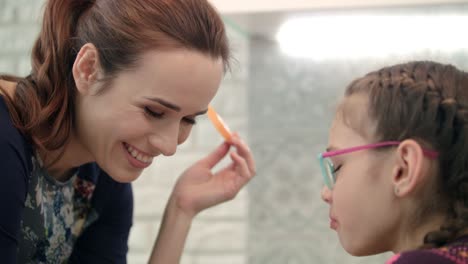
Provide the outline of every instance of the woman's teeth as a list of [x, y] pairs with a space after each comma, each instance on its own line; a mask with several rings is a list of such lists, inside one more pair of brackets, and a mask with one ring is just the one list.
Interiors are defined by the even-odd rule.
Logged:
[[140, 161], [144, 163], [149, 163], [152, 161], [152, 157], [147, 155], [143, 154], [137, 150], [131, 147], [130, 145], [126, 144], [125, 145], [127, 150], [131, 156]]

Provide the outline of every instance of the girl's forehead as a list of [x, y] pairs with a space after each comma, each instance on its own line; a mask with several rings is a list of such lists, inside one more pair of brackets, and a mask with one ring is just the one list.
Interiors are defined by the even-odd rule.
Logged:
[[329, 148], [339, 149], [365, 144], [366, 142], [363, 136], [357, 131], [345, 123], [341, 116], [337, 115], [333, 121], [329, 133]]
[[359, 139], [359, 141], [370, 142], [374, 141], [376, 128], [376, 122], [370, 118], [368, 106], [368, 97], [364, 94], [355, 94], [344, 98], [338, 106], [330, 132], [330, 141], [334, 135], [334, 137], [346, 137]]

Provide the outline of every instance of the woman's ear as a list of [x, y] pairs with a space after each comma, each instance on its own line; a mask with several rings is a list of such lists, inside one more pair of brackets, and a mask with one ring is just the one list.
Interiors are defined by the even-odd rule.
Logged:
[[429, 176], [430, 162], [424, 155], [424, 151], [419, 143], [412, 139], [408, 139], [400, 143], [395, 154], [397, 155], [394, 169], [392, 175], [392, 180], [394, 187], [394, 192], [397, 197], [404, 197], [414, 192], [421, 183], [425, 182]]
[[76, 87], [79, 93], [84, 94], [93, 94], [97, 91], [93, 91], [93, 84], [97, 81], [100, 76], [101, 69], [99, 61], [99, 54], [97, 49], [92, 43], [87, 43], [82, 47], [78, 53], [73, 66], [72, 71], [73, 77], [75, 81]]

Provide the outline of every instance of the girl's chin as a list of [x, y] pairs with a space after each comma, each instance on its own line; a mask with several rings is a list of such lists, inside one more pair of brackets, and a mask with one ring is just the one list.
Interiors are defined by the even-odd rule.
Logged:
[[341, 244], [347, 253], [353, 256], [357, 257], [361, 257], [379, 254], [384, 252], [386, 251], [380, 251], [375, 248], [363, 245], [359, 245], [355, 243], [354, 243], [351, 245], [346, 245], [342, 243]]

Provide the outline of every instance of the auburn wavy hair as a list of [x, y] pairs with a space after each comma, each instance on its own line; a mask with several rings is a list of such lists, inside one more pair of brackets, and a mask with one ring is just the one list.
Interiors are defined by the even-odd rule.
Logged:
[[[45, 150], [57, 150], [66, 144], [74, 127], [74, 104], [76, 88], [72, 74], [72, 68], [78, 52], [84, 44], [91, 43], [96, 46], [106, 82], [110, 82], [118, 73], [136, 66], [142, 53], [148, 50], [182, 48], [198, 51], [214, 58], [222, 58], [226, 70], [229, 66], [229, 46], [223, 22], [216, 10], [205, 0], [84, 0], [80, 1], [60, 0], [49, 0], [45, 7], [41, 31], [32, 49], [32, 69], [30, 74], [24, 78], [10, 75], [1, 75], [0, 79], [17, 82], [17, 86], [12, 97], [4, 96], [14, 124], [36, 147]], [[0, 87], [4, 94], [9, 94]]]
[[428, 233], [420, 244], [422, 248], [438, 247], [452, 241], [461, 235], [468, 226], [468, 73], [459, 70], [453, 66], [427, 61], [416, 61], [387, 67], [371, 73], [352, 82], [346, 89], [345, 98], [359, 93], [367, 95], [369, 102], [368, 114], [376, 125], [375, 141], [401, 141], [407, 139], [413, 139], [439, 152], [438, 163], [438, 177], [429, 191], [425, 193], [421, 200], [421, 205], [414, 213], [414, 224], [419, 225], [434, 213], [441, 213], [446, 216], [446, 222], [438, 229]]

